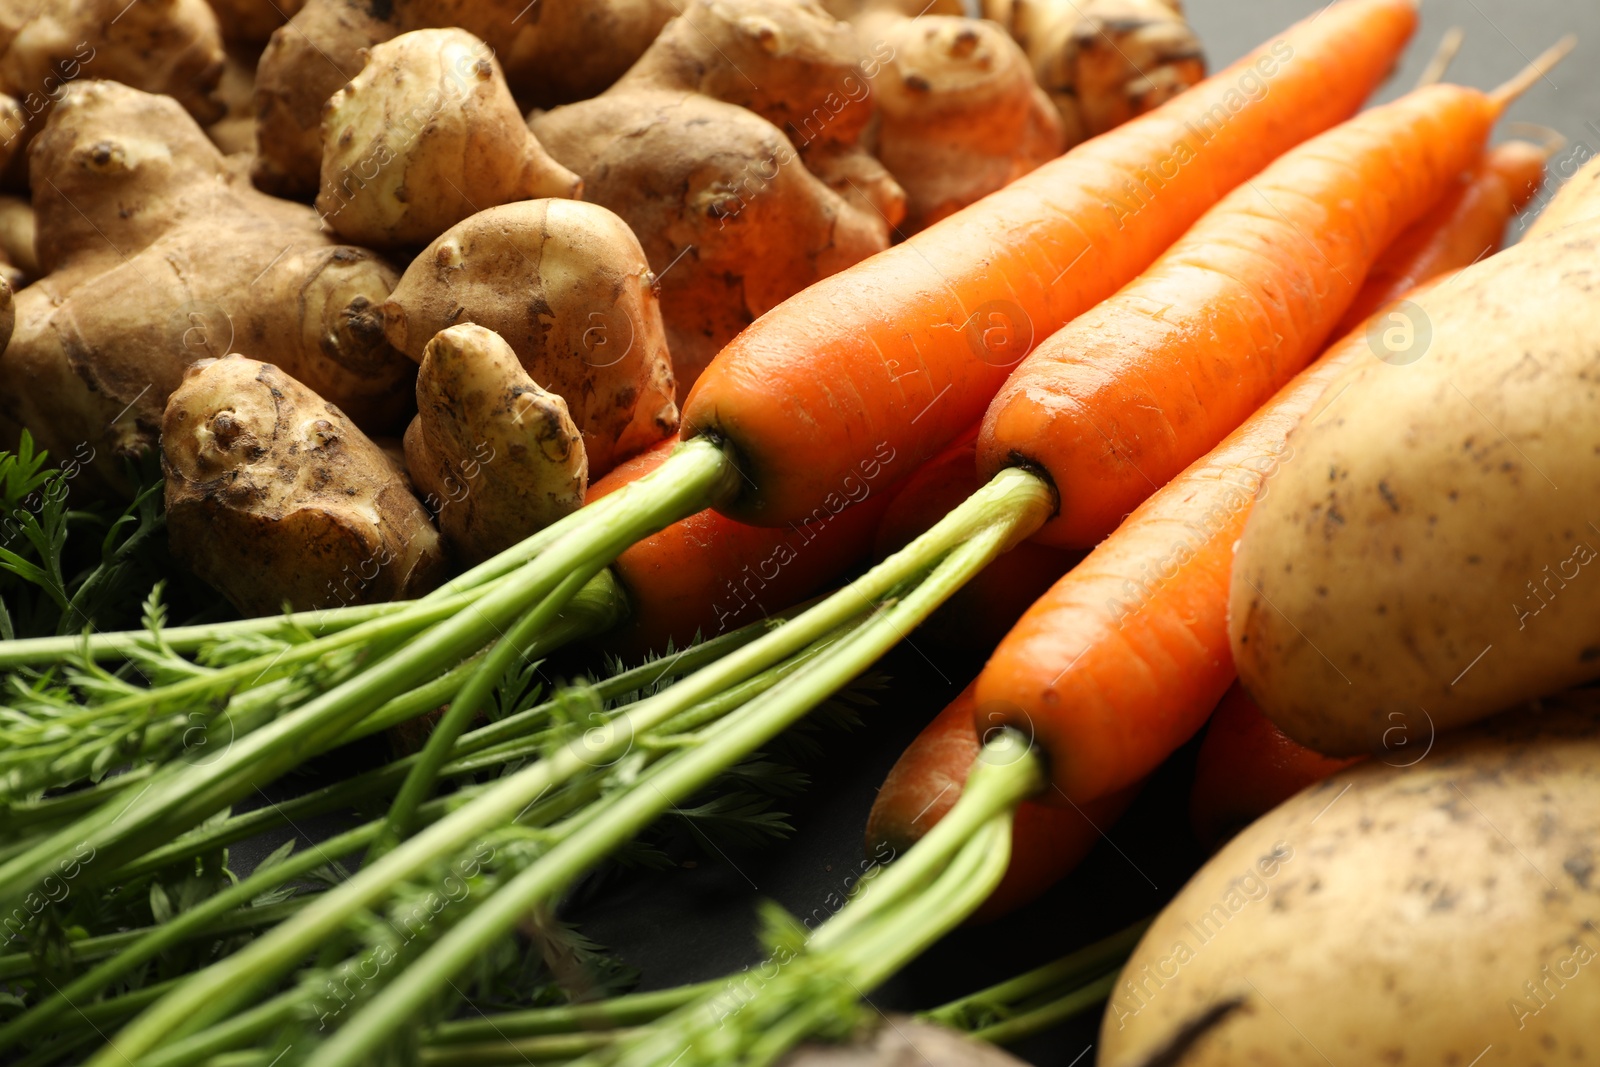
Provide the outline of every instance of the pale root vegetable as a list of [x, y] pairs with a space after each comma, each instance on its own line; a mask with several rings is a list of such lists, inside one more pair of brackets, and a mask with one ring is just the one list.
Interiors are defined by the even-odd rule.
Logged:
[[29, 428], [55, 455], [93, 449], [93, 470], [109, 485], [121, 486], [124, 456], [154, 449], [166, 402], [189, 362], [242, 349], [270, 354], [274, 362], [372, 432], [399, 431], [410, 414], [413, 364], [384, 341], [379, 309], [398, 277], [388, 265], [364, 250], [332, 243], [311, 209], [255, 192], [175, 101], [107, 82], [87, 81], [70, 84], [30, 151], [40, 268], [48, 275], [17, 295], [17, 330], [0, 359], [0, 411], [12, 426]]
[[335, 407], [273, 365], [237, 354], [194, 364], [167, 403], [162, 426], [162, 452], [168, 525], [173, 554], [248, 615], [381, 601], [421, 595], [442, 578], [444, 560], [440, 536], [388, 457]]
[[281, 196], [312, 196], [318, 187], [322, 150], [321, 117], [324, 103], [362, 70], [362, 51], [411, 30], [456, 26], [490, 43], [514, 93], [525, 102], [545, 106], [592, 96], [616, 80], [642, 54], [677, 8], [676, 0], [541, 0], [531, 8], [525, 0], [396, 0], [378, 5], [364, 0], [306, 0], [303, 8], [271, 37], [257, 71], [256, 105], [260, 123], [258, 155], [253, 174], [258, 185]]
[[1032, 62], [1036, 79], [1061, 112], [1069, 147], [1154, 108], [1205, 77], [1205, 61], [1200, 42], [1184, 18], [1179, 0], [982, 0], [983, 14], [1007, 27]]
[[1237, 548], [1230, 591], [1230, 643], [1241, 681], [1269, 717], [1292, 739], [1329, 755], [1354, 755], [1463, 725], [1519, 700], [1562, 689], [1600, 675], [1600, 535], [1592, 503], [1600, 494], [1600, 373], [1595, 360], [1600, 330], [1592, 299], [1600, 280], [1600, 220], [1589, 219], [1523, 242], [1378, 315], [1367, 334], [1374, 354], [1330, 385], [1321, 415], [1300, 425], [1288, 440], [1293, 454], [1255, 505]]
[[334, 231], [352, 241], [374, 248], [423, 245], [477, 211], [515, 201], [547, 197], [578, 197], [581, 180], [549, 157], [527, 127], [489, 45], [462, 29], [413, 30], [371, 48], [363, 71], [330, 99], [323, 115], [321, 189], [315, 204]]
[[584, 178], [584, 197], [616, 212], [632, 227], [661, 281], [662, 309], [682, 397], [711, 358], [751, 321], [808, 285], [887, 247], [891, 229], [904, 215], [904, 192], [858, 141], [872, 115], [871, 85], [849, 27], [831, 18], [812, 0], [775, 5], [759, 0], [694, 0], [622, 79], [599, 97], [532, 116], [529, 124], [551, 155]]
[[1532, 240], [1577, 222], [1600, 216], [1600, 157], [1590, 161], [1562, 185], [1524, 235], [1524, 240]]
[[296, 14], [304, 4], [304, 0], [209, 0], [210, 5], [216, 13], [223, 37], [229, 43], [259, 47], [264, 45], [273, 32]]
[[0, 91], [0, 175], [10, 180], [10, 184], [21, 184], [14, 179], [25, 175], [27, 138], [30, 115], [19, 100]]
[[871, 84], [880, 115], [874, 137], [876, 154], [907, 193], [908, 213], [902, 232], [914, 232], [966, 206], [1060, 154], [1067, 144], [1062, 122], [1052, 103], [1038, 85], [1026, 56], [998, 25], [984, 20], [928, 14], [913, 18], [881, 9], [863, 16], [857, 23], [866, 54], [888, 56]]
[[1166, 1063], [1193, 1066], [1325, 1067], [1332, 1064], [1443, 1064], [1520, 1067], [1586, 1060], [1600, 1015], [1600, 985], [1591, 973], [1600, 955], [1595, 906], [1595, 844], [1600, 827], [1595, 784], [1600, 772], [1600, 701], [1594, 691], [1581, 691], [1508, 713], [1438, 743], [1425, 759], [1408, 768], [1368, 760], [1303, 791], [1254, 823], [1211, 858], [1158, 916], [1127, 963], [1105, 1009], [1098, 1062], [1105, 1067]]
[[446, 231], [414, 260], [382, 309], [384, 330], [394, 346], [420, 362], [426, 345], [444, 328], [469, 321], [494, 331], [509, 344], [533, 383], [563, 398], [582, 435], [591, 476], [598, 477], [621, 459], [673, 433], [678, 419], [672, 372], [652, 275], [638, 242], [621, 219], [601, 206], [571, 200], [533, 200], [487, 209]]
[[0, 90], [21, 102], [31, 127], [36, 130], [70, 82], [83, 78], [111, 80], [149, 92], [172, 96], [202, 124], [221, 118], [222, 107], [213, 95], [223, 71], [224, 55], [217, 19], [206, 0], [150, 0], [132, 5], [123, 0], [0, 0]]
[[441, 531], [456, 554], [470, 563], [484, 560], [582, 506], [587, 485], [587, 461], [582, 439], [562, 398], [539, 387], [526, 373], [512, 348], [491, 329], [464, 323], [439, 332], [425, 347], [417, 384], [418, 414], [405, 435], [405, 464], [425, 503], [436, 512]]

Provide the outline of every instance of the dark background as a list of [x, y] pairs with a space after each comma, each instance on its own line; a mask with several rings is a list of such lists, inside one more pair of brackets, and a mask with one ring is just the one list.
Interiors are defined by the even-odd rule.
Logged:
[[[878, 784], [912, 736], [980, 669], [982, 658], [935, 648], [916, 634], [879, 666], [892, 679], [857, 731], [818, 734], [826, 755], [805, 762], [813, 784], [803, 795], [784, 804], [796, 833], [782, 846], [756, 851], [687, 849], [682, 864], [661, 872], [610, 877], [581, 886], [563, 916], [642, 974], [640, 988], [652, 989], [717, 977], [758, 962], [763, 955], [755, 937], [755, 905], [765, 897], [804, 917], [844, 890], [863, 857], [862, 830]], [[1189, 745], [1155, 776], [1132, 808], [1072, 876], [1037, 903], [995, 924], [958, 930], [870, 997], [884, 1011], [926, 1009], [1043, 963], [1159, 909], [1205, 858], [1188, 831], [1187, 802], [1195, 745]], [[1449, 77], [1485, 89], [1502, 82], [1567, 31], [1579, 34], [1579, 49], [1510, 109], [1497, 137], [1519, 134], [1542, 142], [1548, 134], [1518, 129], [1516, 122], [1537, 123], [1563, 134], [1569, 144], [1551, 162], [1554, 185], [1600, 148], [1600, 4], [1586, 0], [1424, 0], [1422, 25], [1401, 68], [1378, 95], [1387, 100], [1413, 84], [1447, 28], [1460, 24], [1468, 35]], [[1286, 26], [1324, 6], [1313, 0], [1188, 0], [1189, 16], [1206, 47], [1212, 70], [1219, 69]], [[1098, 1011], [1013, 1050], [1043, 1067], [1089, 1064], [1099, 1020]], [[278, 842], [253, 842], [238, 850], [241, 868]], [[336, 819], [298, 827], [312, 838], [336, 832]]]

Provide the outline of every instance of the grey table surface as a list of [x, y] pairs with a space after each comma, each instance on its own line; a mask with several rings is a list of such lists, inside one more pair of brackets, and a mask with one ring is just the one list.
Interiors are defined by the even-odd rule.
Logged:
[[[760, 961], [754, 910], [761, 899], [774, 899], [799, 917], [827, 911], [863, 858], [862, 831], [876, 788], [907, 742], [981, 668], [981, 659], [902, 646], [881, 665], [893, 680], [859, 731], [826, 736], [827, 755], [807, 765], [812, 788], [787, 806], [796, 833], [784, 846], [746, 853], [711, 850], [672, 869], [582, 886], [563, 915], [641, 973], [641, 988], [652, 989], [729, 974]], [[1188, 830], [1187, 807], [1194, 744], [1159, 771], [1137, 802], [1073, 875], [1038, 902], [997, 923], [957, 930], [871, 996], [871, 1004], [886, 1012], [930, 1007], [1040, 964], [1158, 909], [1204, 859]], [[1556, 129], [1569, 142], [1550, 165], [1555, 184], [1600, 148], [1600, 0], [1423, 0], [1421, 27], [1402, 65], [1378, 95], [1387, 100], [1414, 83], [1446, 29], [1459, 24], [1468, 35], [1449, 77], [1484, 89], [1499, 84], [1566, 32], [1579, 35], [1578, 50], [1513, 106], [1500, 127], [1500, 138], [1516, 132], [1517, 121]], [[1186, 7], [1216, 70], [1286, 26], [1324, 6], [1316, 0], [1189, 0]], [[1100, 1017], [1094, 1012], [1014, 1050], [1041, 1067], [1084, 1067], [1091, 1062]], [[335, 832], [338, 819], [298, 827], [312, 839]], [[243, 845], [243, 853], [263, 852], [277, 841]]]

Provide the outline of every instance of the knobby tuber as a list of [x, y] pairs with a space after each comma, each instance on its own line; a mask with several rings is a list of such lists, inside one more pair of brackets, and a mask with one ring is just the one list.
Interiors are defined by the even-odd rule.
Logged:
[[873, 86], [880, 115], [875, 141], [877, 156], [906, 190], [909, 212], [903, 232], [914, 232], [968, 205], [1062, 153], [1066, 145], [1062, 121], [1048, 96], [1039, 87], [1027, 57], [999, 26], [984, 20], [941, 15], [906, 16], [890, 10], [873, 10], [858, 20], [858, 31], [869, 49], [889, 56]]
[[1007, 28], [1031, 61], [1038, 82], [1056, 105], [1065, 125], [1068, 147], [1108, 130], [1163, 103], [1205, 77], [1205, 62], [1200, 42], [1183, 17], [1180, 0], [983, 0], [983, 13]]
[[223, 108], [213, 95], [223, 71], [224, 55], [217, 18], [205, 0], [148, 0], [131, 4], [124, 0], [0, 0], [0, 91], [20, 101], [28, 128], [22, 139], [40, 126], [69, 83], [81, 78], [111, 80], [149, 92], [172, 96], [202, 124], [218, 120]]
[[86, 443], [95, 449], [94, 469], [110, 486], [122, 487], [122, 456], [154, 448], [166, 402], [190, 362], [242, 349], [263, 354], [373, 432], [397, 431], [411, 415], [413, 365], [384, 341], [379, 309], [397, 279], [393, 269], [366, 250], [333, 244], [312, 208], [263, 196], [249, 185], [175, 101], [109, 82], [83, 81], [68, 86], [30, 152], [40, 265], [47, 275], [17, 295], [17, 330], [0, 359], [0, 412], [13, 428], [26, 425], [56, 455]]
[[406, 33], [373, 47], [360, 74], [331, 98], [323, 115], [323, 150], [318, 208], [335, 231], [352, 241], [378, 248], [425, 244], [476, 211], [519, 200], [580, 195], [580, 179], [548, 156], [527, 127], [489, 46], [461, 29], [427, 29]]
[[274, 365], [236, 354], [193, 364], [167, 402], [162, 425], [162, 453], [170, 544], [175, 557], [221, 592], [246, 616], [266, 615], [290, 607], [299, 610], [413, 597], [431, 589], [443, 577], [444, 559], [441, 542], [427, 515], [385, 453], [331, 404]]
[[676, 0], [540, 0], [533, 8], [524, 0], [391, 0], [381, 5], [362, 0], [307, 0], [304, 6], [268, 43], [257, 72], [256, 102], [260, 128], [255, 180], [264, 190], [286, 196], [311, 196], [317, 190], [322, 152], [321, 116], [325, 102], [362, 70], [361, 51], [410, 30], [456, 26], [492, 44], [513, 92], [528, 103], [546, 106], [591, 96], [613, 82], [641, 55], [676, 9]]
[[775, 5], [752, 0], [694, 0], [615, 86], [593, 99], [532, 116], [530, 124], [551, 155], [585, 179], [585, 198], [618, 212], [635, 231], [660, 279], [663, 312], [682, 396], [712, 357], [746, 324], [797, 291], [888, 246], [891, 228], [904, 216], [904, 192], [858, 142], [872, 116], [870, 59], [862, 61], [853, 34], [811, 0]]
[[587, 460], [581, 436], [562, 398], [539, 387], [527, 374], [511, 347], [489, 328], [464, 323], [442, 331], [425, 346], [417, 387], [418, 414], [405, 436], [406, 463], [414, 484], [437, 514], [443, 536], [463, 560], [478, 563], [582, 506], [587, 485]]
[[621, 459], [672, 433], [678, 421], [672, 370], [651, 272], [636, 238], [620, 218], [605, 208], [579, 201], [552, 199], [519, 202], [479, 212], [442, 234], [411, 263], [382, 310], [386, 334], [395, 347], [421, 362], [425, 347], [442, 329], [468, 321], [495, 331], [509, 344], [532, 381], [563, 398], [582, 434], [591, 476], [599, 476]]

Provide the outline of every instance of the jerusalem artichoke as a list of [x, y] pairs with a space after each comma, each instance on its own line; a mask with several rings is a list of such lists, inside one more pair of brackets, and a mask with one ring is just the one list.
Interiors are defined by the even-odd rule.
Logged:
[[609, 210], [585, 202], [556, 199], [525, 201], [481, 211], [447, 231], [414, 259], [382, 309], [385, 333], [394, 346], [420, 362], [426, 346], [443, 329], [466, 321], [491, 329], [508, 343], [532, 381], [563, 398], [583, 436], [591, 475], [599, 476], [621, 459], [670, 434], [678, 426], [672, 370], [651, 272], [638, 242], [624, 222]]
[[581, 436], [561, 398], [540, 388], [526, 373], [510, 346], [493, 331], [469, 323], [443, 330], [426, 345], [417, 384], [418, 413], [405, 437], [406, 462], [414, 483], [437, 513], [441, 531], [452, 547], [466, 562], [482, 561], [582, 506], [587, 485], [587, 460]]
[[549, 157], [526, 126], [490, 48], [482, 41], [461, 29], [425, 29], [403, 34], [372, 48], [362, 72], [331, 98], [323, 116], [322, 179], [316, 206], [336, 232], [353, 241], [376, 248], [424, 244], [474, 212], [513, 201], [546, 197], [576, 197], [582, 188], [579, 178]]
[[94, 470], [112, 487], [122, 483], [122, 456], [154, 448], [165, 403], [189, 362], [242, 349], [269, 354], [276, 364], [375, 432], [401, 427], [410, 414], [413, 365], [383, 341], [379, 308], [397, 278], [389, 266], [365, 250], [333, 244], [310, 207], [272, 199], [252, 189], [175, 101], [107, 82], [85, 81], [69, 84], [30, 152], [41, 267], [48, 275], [17, 295], [17, 332], [0, 358], [0, 411], [13, 427], [25, 426], [57, 455], [86, 442], [95, 450]]
[[222, 593], [246, 616], [380, 601], [421, 595], [441, 580], [444, 561], [439, 534], [384, 452], [333, 406], [275, 366], [237, 354], [193, 364], [167, 402], [162, 425], [162, 452], [170, 543], [175, 556]]
[[524, 0], [388, 0], [380, 4], [359, 0], [306, 0], [304, 8], [272, 35], [257, 71], [256, 105], [260, 126], [254, 176], [259, 187], [282, 196], [310, 196], [317, 190], [322, 149], [321, 116], [325, 103], [362, 70], [361, 51], [411, 30], [456, 26], [492, 44], [514, 94], [542, 107], [594, 95], [620, 76], [646, 48], [675, 10], [675, 0], [539, 0], [535, 6]]

